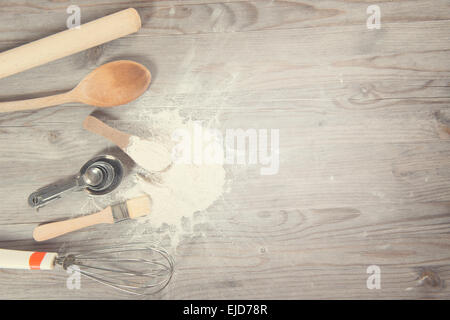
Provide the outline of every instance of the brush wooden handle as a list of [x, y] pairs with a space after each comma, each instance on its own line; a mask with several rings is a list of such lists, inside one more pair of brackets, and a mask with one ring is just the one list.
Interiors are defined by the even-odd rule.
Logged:
[[83, 121], [83, 127], [87, 130], [91, 132], [102, 136], [109, 140], [118, 146], [125, 151], [125, 150], [129, 144], [129, 142], [131, 135], [118, 130], [111, 127], [95, 117], [89, 116]]
[[102, 44], [127, 35], [138, 31], [141, 26], [141, 22], [138, 12], [133, 8], [129, 8], [82, 25], [78, 28], [66, 30], [39, 40], [32, 42], [10, 50], [0, 53], [0, 78], [8, 76], [76, 53]]
[[53, 106], [70, 102], [75, 102], [71, 95], [70, 96], [71, 91], [61, 94], [45, 97], [24, 100], [5, 102], [0, 102], [0, 113], [16, 111], [29, 110], [39, 109], [47, 107]]
[[57, 255], [56, 253], [42, 252], [25, 251], [13, 250], [0, 249], [0, 268], [13, 269], [28, 269], [47, 270], [51, 270], [54, 268], [55, 262]]
[[98, 224], [107, 223], [105, 224], [110, 224], [114, 223], [114, 219], [112, 214], [111, 207], [108, 207], [103, 210], [97, 213], [76, 218], [41, 225], [35, 228], [33, 234], [33, 238], [37, 241], [43, 241], [47, 240], [81, 229]]

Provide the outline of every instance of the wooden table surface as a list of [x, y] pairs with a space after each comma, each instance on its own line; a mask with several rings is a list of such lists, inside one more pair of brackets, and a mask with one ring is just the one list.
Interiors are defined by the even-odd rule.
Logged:
[[[132, 6], [139, 11], [143, 24], [138, 33], [0, 80], [0, 101], [41, 96], [70, 89], [87, 73], [103, 63], [122, 58], [135, 60], [148, 66], [153, 75], [152, 85], [143, 97], [127, 106], [106, 110], [103, 115], [113, 127], [124, 128], [147, 113], [178, 109], [184, 115], [199, 119], [218, 118], [219, 128], [280, 129], [280, 169], [276, 175], [260, 175], [258, 165], [226, 166], [231, 190], [204, 212], [197, 213], [191, 220], [192, 234], [185, 234], [177, 246], [167, 247], [175, 257], [176, 273], [169, 286], [151, 299], [230, 299], [241, 298], [264, 299], [406, 299], [450, 299], [450, 90], [450, 4], [448, 0], [358, 1], [343, 0], [241, 1], [188, 0], [184, 1], [125, 1], [121, 0], [37, 1], [7, 0], [0, 4], [0, 50], [6, 50], [66, 29], [67, 5], [76, 4], [81, 8], [82, 23]], [[70, 104], [37, 111], [0, 114], [0, 196], [2, 203], [0, 215], [0, 248], [42, 250], [76, 250], [129, 241], [131, 224], [92, 228], [40, 244], [31, 239], [32, 229], [41, 222], [86, 213], [84, 194], [77, 194], [60, 200], [37, 212], [27, 206], [26, 198], [35, 189], [77, 172], [83, 163], [104, 149], [124, 156], [102, 139], [83, 130], [80, 123], [94, 108], [84, 105]], [[130, 298], [84, 279], [80, 290], [67, 290], [65, 271], [48, 272], [1, 270], [0, 275], [0, 298], [39, 299]], [[381, 9], [381, 28], [369, 30], [366, 25], [368, 6], [376, 4]], [[366, 285], [368, 266], [380, 267], [381, 288], [369, 290]], [[158, 234], [141, 234], [138, 240], [154, 239]]]

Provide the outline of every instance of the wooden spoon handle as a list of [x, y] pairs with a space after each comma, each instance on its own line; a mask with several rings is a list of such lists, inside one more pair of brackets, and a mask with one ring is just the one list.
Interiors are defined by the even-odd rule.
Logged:
[[106, 124], [100, 120], [92, 116], [88, 116], [83, 123], [83, 127], [87, 130], [102, 136], [109, 140], [124, 150], [127, 148], [131, 135], [118, 130], [111, 127]]
[[70, 102], [74, 102], [70, 94], [69, 95], [70, 91], [65, 93], [59, 94], [46, 97], [43, 97], [25, 100], [12, 101], [4, 102], [0, 102], [0, 113], [27, 110], [31, 110], [43, 108], [57, 105]]
[[33, 238], [37, 241], [44, 241], [84, 228], [94, 225], [104, 223], [112, 224], [114, 221], [112, 214], [111, 207], [108, 207], [103, 210], [97, 213], [76, 218], [62, 221], [45, 224], [39, 226], [35, 228], [33, 234]]

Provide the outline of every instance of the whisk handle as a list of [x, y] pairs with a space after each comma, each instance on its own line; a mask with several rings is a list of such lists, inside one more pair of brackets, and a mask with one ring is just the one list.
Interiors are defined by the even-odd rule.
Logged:
[[21, 269], [52, 270], [54, 267], [57, 253], [42, 252], [24, 251], [14, 250], [0, 249], [0, 269]]
[[36, 241], [43, 241], [47, 240], [78, 230], [94, 225], [98, 224], [107, 223], [114, 224], [114, 219], [112, 214], [111, 207], [107, 207], [107, 208], [97, 213], [76, 218], [67, 220], [44, 224], [39, 226], [34, 229], [33, 236]]

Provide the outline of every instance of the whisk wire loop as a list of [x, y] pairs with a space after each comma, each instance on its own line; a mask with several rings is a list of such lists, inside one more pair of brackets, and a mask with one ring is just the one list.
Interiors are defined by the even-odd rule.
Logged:
[[[168, 252], [164, 249], [153, 245], [143, 244], [129, 244], [118, 247], [114, 246], [84, 253], [71, 254], [57, 257], [55, 263], [66, 269], [73, 265], [79, 267], [80, 274], [90, 279], [105, 285], [127, 293], [138, 295], [145, 295], [154, 294], [165, 288], [171, 280], [174, 270], [174, 263], [172, 258]], [[136, 255], [141, 254], [149, 255], [151, 258], [143, 258]], [[124, 254], [129, 256], [122, 257]]]

